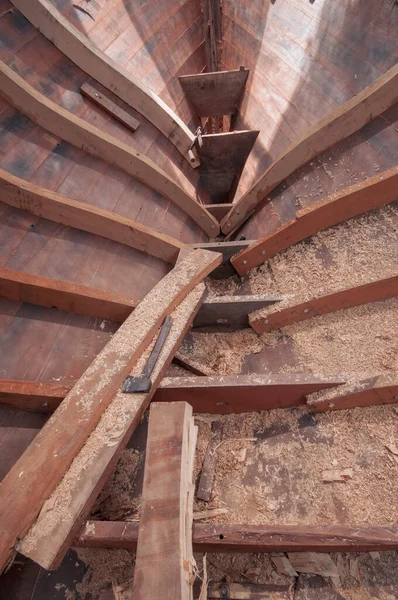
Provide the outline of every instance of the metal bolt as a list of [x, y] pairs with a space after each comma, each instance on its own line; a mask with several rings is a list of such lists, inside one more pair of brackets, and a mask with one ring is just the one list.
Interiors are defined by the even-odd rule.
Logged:
[[239, 215], [240, 215], [240, 211], [236, 211], [236, 214]]
[[268, 322], [268, 319], [264, 319], [264, 324], [268, 324], [269, 320]]
[[205, 214], [203, 213], [202, 212], [201, 217], [205, 217]]
[[48, 402], [46, 402], [41, 405], [44, 407], [48, 407]]
[[304, 310], [304, 313], [308, 313], [309, 311], [308, 307], [307, 309], [306, 307]]
[[95, 96], [98, 97], [99, 97], [99, 95], [96, 91]]
[[231, 223], [229, 223], [226, 225], [230, 228], [231, 227]]
[[262, 250], [261, 254], [264, 255], [265, 255], [266, 251], [265, 253], [265, 250]]
[[211, 229], [214, 229], [215, 226], [212, 224], [211, 225]]
[[245, 266], [247, 264], [247, 260], [244, 260], [242, 261]]
[[332, 408], [336, 405], [334, 403], [329, 403], [329, 408]]
[[227, 584], [223, 583], [222, 585], [221, 583], [219, 590], [220, 598], [225, 598], [226, 600], [229, 596], [229, 589]]

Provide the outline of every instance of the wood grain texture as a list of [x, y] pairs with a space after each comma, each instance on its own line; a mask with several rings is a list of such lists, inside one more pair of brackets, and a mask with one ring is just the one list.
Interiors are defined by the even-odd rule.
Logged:
[[199, 117], [215, 116], [220, 115], [231, 115], [235, 113], [242, 96], [249, 72], [249, 69], [242, 69], [238, 70], [211, 72], [180, 76], [179, 80], [190, 101]]
[[82, 94], [91, 100], [112, 116], [134, 132], [137, 130], [140, 124], [138, 120], [133, 117], [121, 107], [119, 106], [97, 88], [86, 82], [81, 86], [80, 91]]
[[72, 385], [62, 384], [57, 384], [53, 382], [36, 382], [28, 381], [0, 380], [0, 403], [11, 407], [34, 411], [47, 412], [54, 412], [56, 409], [71, 390]]
[[282, 303], [280, 310], [278, 310], [278, 305], [275, 306], [275, 311], [267, 313], [250, 321], [251, 327], [258, 333], [268, 332], [289, 325], [340, 310], [387, 299], [398, 295], [398, 275], [384, 279], [379, 279], [362, 285], [332, 293], [327, 295], [316, 297], [308, 301], [302, 302], [296, 302], [294, 297]]
[[231, 262], [239, 274], [244, 275], [252, 268], [258, 266], [271, 257], [298, 242], [326, 228], [394, 201], [398, 198], [398, 167], [394, 167], [380, 174], [378, 174], [362, 182], [352, 185], [321, 200], [316, 201], [297, 212], [294, 219], [285, 223], [273, 232], [257, 240], [232, 258]]
[[[97, 45], [91, 41], [64, 17], [49, 0], [14, 0], [13, 4], [33, 25], [74, 63], [99, 82], [144, 116], [170, 140], [189, 163], [188, 150], [194, 138], [193, 134], [185, 124], [167, 105], [164, 101], [138, 79], [121, 67], [104, 53], [99, 50]], [[198, 166], [199, 161], [191, 166]]]
[[266, 198], [271, 191], [291, 174], [319, 154], [360, 129], [378, 115], [381, 114], [398, 101], [398, 64], [390, 69], [375, 82], [312, 127], [308, 131], [289, 147], [283, 155], [273, 163], [248, 191], [235, 203], [232, 209], [221, 222], [221, 229], [223, 233], [227, 234], [233, 231], [243, 223], [257, 206]]
[[193, 424], [192, 408], [186, 402], [176, 402], [168, 405], [153, 403], [150, 409], [140, 520], [133, 587], [133, 597], [138, 600], [150, 600], [167, 596], [176, 600], [193, 600], [193, 557], [192, 550], [193, 462], [195, 450], [197, 430]]
[[190, 196], [186, 191], [153, 161], [123, 142], [101, 130], [57, 105], [24, 81], [16, 72], [0, 61], [0, 95], [36, 123], [48, 131], [73, 145], [98, 158], [104, 160], [109, 164], [121, 169], [129, 175], [139, 180], [177, 205], [193, 219], [210, 236], [218, 235], [219, 224], [194, 197]]
[[212, 425], [211, 432], [211, 436], [207, 446], [200, 477], [196, 497], [207, 502], [209, 502], [211, 498], [215, 473], [217, 462], [217, 448], [221, 441], [223, 429], [223, 423], [219, 421], [215, 421]]
[[[203, 251], [195, 251], [161, 280], [137, 307], [94, 361], [41, 431], [4, 480], [0, 489], [0, 504], [2, 511], [0, 518], [0, 569], [4, 568], [18, 538], [22, 538], [36, 518], [44, 502], [59, 483], [75, 456], [81, 449], [126, 376], [149, 344], [164, 319], [208, 273], [213, 268], [222, 261], [219, 255]], [[58, 453], [53, 451], [60, 448], [65, 449]]]

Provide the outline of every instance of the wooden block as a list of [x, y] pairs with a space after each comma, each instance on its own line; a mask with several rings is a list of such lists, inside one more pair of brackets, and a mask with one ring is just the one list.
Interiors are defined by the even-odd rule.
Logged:
[[192, 516], [193, 464], [196, 441], [196, 429], [193, 423], [192, 409], [186, 402], [176, 403], [166, 405], [152, 403], [150, 412], [139, 530], [133, 588], [133, 597], [137, 600], [152, 600], [156, 598], [168, 597], [177, 600], [188, 600], [192, 598], [193, 574], [192, 535]]
[[210, 582], [207, 589], [207, 598], [211, 599], [226, 598], [230, 600], [292, 600], [290, 585], [264, 584], [255, 584], [247, 583], [241, 584], [220, 582], [222, 583]]
[[305, 552], [289, 552], [288, 554], [289, 560], [296, 572], [317, 574], [326, 577], [338, 577], [339, 575], [336, 565], [329, 555], [328, 553]]
[[216, 327], [216, 330], [220, 330], [220, 326], [229, 329], [241, 329], [249, 326], [249, 313], [263, 308], [280, 301], [283, 297], [279, 295], [265, 295], [263, 296], [243, 295], [241, 296], [222, 296], [206, 299], [194, 322], [194, 327]]
[[213, 203], [215, 204], [208, 204], [204, 205], [206, 209], [209, 212], [220, 222], [223, 218], [228, 212], [232, 207], [232, 203], [227, 203], [217, 204]]
[[297, 573], [292, 566], [288, 558], [283, 554], [271, 554], [271, 560], [275, 566], [278, 573], [291, 577], [296, 577]]
[[196, 244], [190, 244], [194, 248], [200, 248], [222, 253], [222, 264], [209, 275], [215, 279], [225, 279], [230, 277], [236, 275], [236, 271], [231, 262], [231, 258], [243, 250], [250, 246], [253, 242], [244, 240], [245, 241], [219, 242], [212, 242]]
[[211, 436], [206, 451], [196, 496], [199, 499], [209, 502], [212, 494], [213, 484], [217, 462], [217, 450], [222, 438], [223, 424], [219, 420], [212, 423]]
[[80, 90], [83, 95], [87, 97], [127, 127], [134, 132], [138, 129], [140, 123], [126, 111], [115, 103], [114, 101], [89, 83], [85, 83], [81, 86]]

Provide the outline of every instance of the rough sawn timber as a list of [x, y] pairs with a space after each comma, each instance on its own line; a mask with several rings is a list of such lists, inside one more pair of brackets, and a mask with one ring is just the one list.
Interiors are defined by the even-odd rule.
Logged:
[[2, 509], [0, 517], [0, 571], [4, 568], [13, 551], [16, 542], [24, 536], [38, 515], [44, 503], [61, 480], [76, 455], [81, 449], [123, 381], [152, 340], [164, 319], [211, 270], [221, 262], [221, 255], [204, 251], [195, 251], [163, 278], [142, 301], [100, 353], [5, 478], [0, 487], [0, 505]]
[[193, 566], [192, 533], [193, 499], [193, 467], [196, 443], [197, 429], [193, 422], [192, 409], [186, 402], [175, 402], [166, 406], [155, 402], [150, 407], [142, 497], [141, 502], [139, 531], [132, 594], [135, 600], [149, 600], [165, 597], [175, 600], [193, 600]]
[[24, 210], [35, 215], [121, 243], [162, 259], [169, 263], [174, 264], [181, 249], [187, 247], [185, 244], [169, 236], [160, 233], [131, 219], [126, 218], [113, 212], [96, 207], [90, 204], [74, 200], [65, 196], [45, 189], [15, 176], [6, 171], [0, 169], [0, 200], [11, 206]]
[[194, 167], [199, 166], [199, 159], [194, 163], [189, 162], [188, 151], [194, 139], [194, 135], [185, 124], [167, 105], [161, 98], [139, 80], [130, 74], [104, 53], [91, 41], [66, 19], [49, 0], [13, 0], [14, 5], [32, 24], [36, 28], [75, 64], [140, 113], [167, 137], [189, 163]]
[[153, 161], [123, 142], [69, 112], [50, 100], [27, 83], [12, 69], [0, 60], [0, 95], [34, 122], [58, 137], [94, 156], [101, 159], [125, 172], [161, 194], [177, 205], [196, 222], [210, 237], [215, 237], [219, 231], [219, 223], [195, 198], [188, 193], [164, 171], [157, 166]]
[[261, 317], [257, 317], [249, 322], [251, 327], [259, 334], [277, 329], [318, 316], [345, 309], [394, 297], [398, 295], [398, 274], [391, 277], [377, 280], [355, 287], [342, 290], [322, 296], [315, 297], [310, 300], [303, 302], [297, 302], [293, 297], [287, 301], [282, 302], [282, 308], [278, 311], [278, 304], [272, 307], [271, 312], [264, 313]]
[[223, 233], [228, 234], [238, 228], [267, 196], [275, 188], [290, 175], [309, 161], [335, 144], [353, 134], [377, 116], [381, 114], [398, 101], [398, 63], [371, 85], [348, 101], [312, 127], [298, 140], [290, 146], [282, 156], [274, 162], [256, 182], [251, 189], [236, 202], [221, 223], [221, 229]]
[[231, 262], [238, 273], [243, 276], [252, 268], [258, 266], [276, 254], [328, 227], [333, 226], [344, 221], [392, 202], [398, 199], [398, 165], [363, 182], [357, 183], [311, 204], [297, 212], [294, 219], [284, 224], [280, 228], [250, 244], [235, 256], [231, 257]]
[[134, 132], [138, 129], [140, 123], [126, 111], [109, 98], [103, 93], [92, 85], [86, 82], [80, 87], [80, 92], [124, 125]]

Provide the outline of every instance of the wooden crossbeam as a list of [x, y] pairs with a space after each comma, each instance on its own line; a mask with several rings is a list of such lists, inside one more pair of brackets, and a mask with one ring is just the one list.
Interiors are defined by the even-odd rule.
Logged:
[[192, 600], [194, 575], [193, 570], [192, 531], [193, 505], [193, 466], [196, 446], [197, 428], [194, 424], [191, 407], [186, 402], [176, 402], [166, 405], [152, 403], [150, 410], [143, 487], [140, 514], [140, 522], [132, 594], [136, 600], [152, 600], [166, 595], [174, 600]]
[[281, 157], [274, 162], [256, 182], [249, 191], [240, 198], [222, 221], [221, 228], [223, 233], [228, 234], [238, 228], [270, 193], [275, 188], [290, 175], [309, 161], [335, 144], [353, 134], [377, 116], [381, 114], [398, 101], [398, 63], [382, 75], [378, 80], [310, 128], [301, 138], [291, 145]]
[[162, 195], [178, 206], [196, 222], [210, 237], [215, 237], [219, 231], [219, 223], [204, 208], [201, 204], [149, 158], [122, 142], [54, 103], [30, 85], [12, 69], [0, 60], [0, 95], [33, 121], [54, 135], [98, 158], [104, 160], [142, 182]]
[[45, 189], [13, 175], [4, 170], [0, 169], [0, 200], [10, 205], [41, 217], [121, 243], [162, 259], [169, 263], [174, 264], [181, 249], [188, 247], [181, 242], [169, 236], [160, 233], [131, 219], [126, 218], [117, 214]]
[[186, 160], [194, 167], [200, 165], [197, 155], [195, 163], [191, 163], [188, 156], [188, 150], [194, 139], [194, 135], [176, 113], [170, 109], [163, 100], [139, 80], [125, 70], [103, 52], [60, 13], [50, 0], [13, 0], [14, 5], [31, 23], [37, 29], [74, 63], [85, 72], [91, 76], [129, 105], [134, 108], [160, 130], [179, 151]]
[[231, 208], [232, 207], [232, 203], [227, 203], [217, 204], [213, 203], [215, 204], [208, 204], [204, 205], [207, 210], [219, 221], [223, 220], [222, 219], [228, 212]]
[[327, 295], [315, 297], [305, 302], [300, 302], [293, 297], [271, 307], [261, 316], [250, 321], [250, 325], [258, 333], [268, 332], [289, 325], [340, 310], [387, 299], [398, 295], [398, 275], [384, 279], [380, 279], [355, 287], [341, 290]]
[[[398, 525], [374, 526], [335, 526], [325, 525], [317, 526], [271, 525], [209, 524], [193, 523], [193, 549], [198, 552], [228, 552], [237, 553], [313, 551], [326, 552], [355, 552], [393, 550], [398, 550]], [[137, 545], [139, 524], [131, 522], [88, 521], [82, 533], [76, 538], [75, 545], [80, 547], [101, 548], [116, 548], [135, 549]]]
[[244, 275], [252, 268], [258, 266], [276, 254], [328, 227], [333, 226], [346, 220], [390, 203], [398, 199], [398, 165], [365, 181], [353, 185], [311, 204], [297, 212], [294, 219], [286, 223], [276, 230], [252, 243], [231, 259], [233, 266], [240, 275]]
[[131, 116], [128, 112], [118, 105], [111, 99], [90, 83], [85, 83], [80, 87], [80, 92], [124, 125], [134, 132], [137, 130], [140, 124], [138, 120]]
[[24, 536], [38, 515], [45, 501], [59, 483], [75, 457], [81, 449], [123, 381], [150, 343], [164, 319], [187, 295], [222, 259], [218, 254], [202, 251], [192, 253], [159, 282], [137, 307], [93, 362], [31, 444], [4, 479], [0, 488], [0, 505], [2, 509], [0, 516], [0, 571], [4, 568], [14, 548], [16, 541]]

